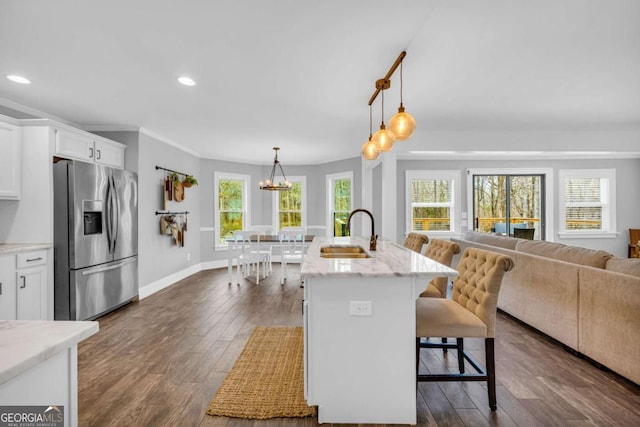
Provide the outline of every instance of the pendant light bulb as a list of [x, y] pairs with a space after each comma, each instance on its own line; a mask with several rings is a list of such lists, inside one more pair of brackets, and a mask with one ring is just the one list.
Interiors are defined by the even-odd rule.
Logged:
[[382, 123], [379, 130], [373, 135], [372, 140], [379, 152], [387, 152], [391, 150], [396, 139], [394, 133], [386, 129], [384, 123]]
[[389, 120], [389, 130], [394, 133], [397, 141], [404, 141], [410, 138], [415, 130], [416, 124], [415, 120], [411, 114], [405, 112], [403, 105], [401, 104], [399, 108], [397, 113]]
[[394, 133], [397, 141], [404, 141], [410, 138], [415, 130], [416, 124], [415, 119], [409, 113], [405, 113], [405, 110], [402, 99], [403, 91], [403, 69], [402, 67], [403, 63], [401, 60], [400, 65], [400, 105], [397, 112], [389, 121], [389, 130]]
[[361, 152], [364, 159], [367, 160], [374, 160], [379, 157], [379, 152], [376, 146], [373, 142], [371, 138], [368, 141], [363, 144]]

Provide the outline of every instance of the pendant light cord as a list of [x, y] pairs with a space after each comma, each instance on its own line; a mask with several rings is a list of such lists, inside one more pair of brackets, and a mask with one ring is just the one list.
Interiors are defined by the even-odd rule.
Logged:
[[400, 105], [402, 108], [403, 104], [403, 61], [401, 61], [400, 66], [400, 93], [401, 101]]
[[372, 104], [369, 105], [370, 109], [370, 133], [369, 140], [373, 139], [372, 138]]
[[381, 126], [384, 126], [384, 89], [382, 89], [381, 92]]

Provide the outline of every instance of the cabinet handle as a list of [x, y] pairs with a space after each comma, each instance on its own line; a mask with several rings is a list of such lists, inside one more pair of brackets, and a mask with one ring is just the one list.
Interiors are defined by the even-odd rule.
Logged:
[[96, 150], [97, 154], [97, 160], [100, 160], [101, 158], [101, 150]]
[[44, 259], [41, 257], [36, 257], [38, 258], [28, 259], [27, 258], [26, 262], [31, 262], [38, 261]]
[[26, 288], [26, 276], [23, 275], [19, 277], [22, 279], [22, 285], [20, 287], [21, 289]]
[[91, 146], [89, 149], [90, 153], [89, 158], [93, 158], [94, 156], [94, 150]]
[[2, 295], [2, 282], [0, 282], [0, 295]]

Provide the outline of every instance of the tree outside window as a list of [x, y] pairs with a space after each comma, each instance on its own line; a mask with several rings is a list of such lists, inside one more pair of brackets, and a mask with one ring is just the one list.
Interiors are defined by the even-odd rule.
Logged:
[[348, 230], [346, 230], [346, 226], [351, 209], [351, 195], [352, 183], [350, 178], [345, 178], [343, 179], [337, 179], [333, 181], [333, 201], [334, 211], [333, 209], [334, 233], [335, 236], [344, 236], [348, 235]]
[[285, 227], [303, 227], [303, 185], [302, 181], [296, 181], [290, 179], [292, 185], [290, 190], [286, 191], [278, 191], [278, 229], [281, 229]]
[[455, 219], [460, 218], [460, 196], [458, 191], [460, 178], [460, 171], [406, 171], [407, 224], [407, 232], [416, 232], [450, 234], [458, 232]]
[[216, 247], [226, 247], [227, 243], [226, 238], [233, 238], [233, 231], [242, 230], [249, 221], [248, 214], [248, 186], [250, 177], [248, 175], [232, 174], [216, 172], [214, 175], [214, 198], [215, 222], [216, 226], [215, 235], [215, 243]]

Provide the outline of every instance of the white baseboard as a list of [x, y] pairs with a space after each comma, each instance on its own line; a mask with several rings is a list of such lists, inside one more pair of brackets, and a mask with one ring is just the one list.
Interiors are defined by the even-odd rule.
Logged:
[[206, 262], [201, 263], [201, 270], [207, 270], [221, 268], [227, 268], [228, 264], [227, 260], [225, 259], [223, 260], [217, 260]]
[[196, 264], [186, 269], [179, 271], [147, 285], [139, 289], [139, 298], [143, 299], [165, 288], [170, 286], [179, 281], [198, 272], [202, 270], [202, 264]]

